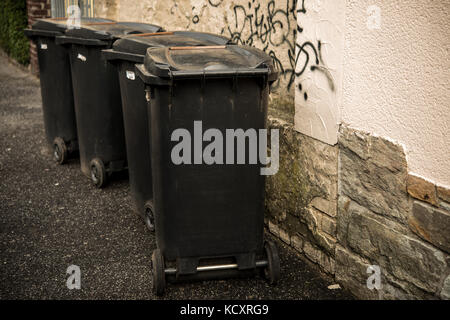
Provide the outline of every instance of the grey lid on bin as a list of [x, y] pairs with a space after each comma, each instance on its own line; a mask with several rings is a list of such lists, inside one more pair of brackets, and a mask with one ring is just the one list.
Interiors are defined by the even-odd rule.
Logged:
[[144, 23], [130, 22], [98, 22], [96, 23], [89, 23], [84, 25], [80, 28], [67, 30], [65, 33], [68, 37], [85, 39], [94, 40], [114, 40], [124, 36], [132, 34], [149, 33], [153, 33], [163, 31], [162, 27], [156, 25]]
[[278, 75], [274, 67], [272, 58], [261, 50], [253, 47], [236, 45], [224, 45], [222, 46], [177, 47], [157, 48], [148, 48], [144, 62], [145, 69], [147, 73], [160, 78], [187, 78], [210, 77], [257, 76], [267, 76], [269, 81], [273, 81], [277, 79]]

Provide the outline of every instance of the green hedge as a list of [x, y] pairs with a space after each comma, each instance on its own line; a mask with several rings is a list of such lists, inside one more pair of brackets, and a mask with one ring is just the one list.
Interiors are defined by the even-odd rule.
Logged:
[[20, 63], [25, 65], [29, 63], [29, 42], [24, 34], [23, 29], [27, 27], [27, 15], [26, 0], [0, 0], [0, 45], [6, 53]]

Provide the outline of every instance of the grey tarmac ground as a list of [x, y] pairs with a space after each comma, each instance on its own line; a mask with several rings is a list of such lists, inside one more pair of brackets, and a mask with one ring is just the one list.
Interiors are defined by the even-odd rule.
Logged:
[[[147, 231], [143, 223], [131, 210], [131, 201], [127, 178], [120, 177], [103, 190], [97, 190], [79, 170], [79, 161], [73, 160], [62, 166], [55, 164], [45, 141], [39, 84], [39, 80], [11, 64], [3, 53], [0, 57], [0, 299], [155, 299], [152, 290], [150, 260], [155, 244], [154, 236]], [[225, 280], [170, 285], [163, 299], [353, 299], [345, 290], [328, 290], [328, 285], [335, 283], [292, 250], [281, 243], [277, 242], [281, 257], [282, 279], [276, 287], [268, 285], [262, 278]], [[66, 288], [67, 268], [71, 265], [78, 265], [81, 270], [81, 290], [70, 290]]]

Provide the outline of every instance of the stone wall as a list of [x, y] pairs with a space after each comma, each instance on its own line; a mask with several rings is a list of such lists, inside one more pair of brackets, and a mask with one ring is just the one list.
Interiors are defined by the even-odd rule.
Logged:
[[[450, 298], [450, 219], [449, 190], [435, 185], [419, 177], [409, 175], [403, 147], [388, 140], [346, 127], [341, 125], [339, 139], [339, 193], [337, 222], [336, 279], [359, 297], [373, 299]], [[366, 285], [368, 276], [367, 269], [372, 264], [380, 267], [382, 277], [380, 290], [369, 290]]]
[[316, 263], [327, 273], [334, 274], [335, 263], [337, 196], [338, 166], [337, 168], [338, 146], [331, 146], [297, 132], [288, 124], [277, 119], [271, 118], [272, 127], [280, 130], [280, 168], [277, 174], [267, 178], [266, 191], [266, 220], [270, 231], [299, 252], [304, 253], [307, 258]]
[[[51, 16], [51, 0], [27, 0], [26, 4], [27, 4], [28, 23], [29, 27], [38, 19], [43, 18], [47, 18]], [[33, 74], [38, 75], [39, 73], [39, 69], [37, 57], [37, 52], [36, 45], [30, 40], [30, 69]]]

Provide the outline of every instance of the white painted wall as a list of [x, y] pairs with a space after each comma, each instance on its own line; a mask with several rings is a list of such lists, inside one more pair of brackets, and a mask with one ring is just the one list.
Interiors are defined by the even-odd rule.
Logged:
[[337, 135], [339, 123], [339, 109], [342, 99], [342, 67], [344, 39], [345, 5], [345, 1], [327, 0], [307, 0], [298, 2], [297, 24], [301, 29], [297, 35], [297, 46], [296, 55], [297, 59], [296, 70], [297, 75], [296, 80], [295, 100], [296, 104], [295, 121], [295, 128], [300, 132], [332, 145], [337, 143]]
[[[308, 40], [315, 44], [319, 39], [322, 44], [322, 66], [330, 72], [335, 86], [335, 91], [330, 90], [324, 75], [308, 70], [296, 78], [296, 85], [302, 84], [302, 90], [296, 88], [296, 109], [295, 126], [298, 131], [330, 144], [336, 143], [338, 123], [343, 123], [350, 126], [404, 144], [410, 171], [444, 186], [450, 187], [450, 18], [450, 0], [433, 1], [425, 0], [404, 1], [392, 0], [305, 0], [306, 13], [298, 12], [298, 24], [305, 29], [297, 37], [298, 45]], [[376, 5], [380, 10], [379, 29], [370, 29], [377, 24], [377, 11], [370, 10]], [[305, 63], [300, 53], [297, 68]], [[303, 91], [307, 92], [309, 100], [305, 101]]]
[[[450, 186], [450, 20], [450, 0], [435, 1], [423, 0], [406, 1], [390, 0], [347, 0], [346, 4], [343, 94], [341, 113], [341, 121], [353, 127], [401, 142], [406, 148], [409, 171], [446, 186]], [[367, 7], [375, 5], [381, 9], [381, 20], [380, 29], [370, 30], [367, 26]]]

